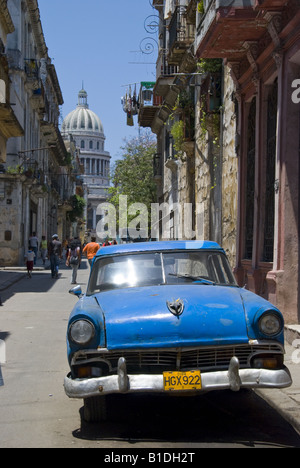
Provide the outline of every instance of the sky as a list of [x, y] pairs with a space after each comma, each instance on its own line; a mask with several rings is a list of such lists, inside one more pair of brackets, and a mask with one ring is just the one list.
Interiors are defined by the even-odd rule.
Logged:
[[155, 81], [155, 63], [157, 56], [157, 49], [150, 55], [140, 53], [140, 43], [147, 37], [157, 38], [155, 34], [151, 35], [144, 28], [145, 21], [149, 25], [148, 15], [156, 15], [156, 11], [152, 8], [150, 0], [38, 0], [42, 25], [49, 56], [56, 69], [64, 101], [61, 111], [62, 117], [61, 122], [77, 105], [79, 92], [83, 85], [88, 94], [88, 100], [89, 108], [99, 116], [102, 122], [106, 139], [105, 150], [110, 152], [112, 158], [112, 163], [122, 155], [121, 147], [125, 145], [123, 140], [138, 136], [137, 117], [134, 117], [135, 127], [128, 127], [126, 123], [126, 116], [121, 105], [121, 97], [125, 94], [129, 84], [144, 81]]

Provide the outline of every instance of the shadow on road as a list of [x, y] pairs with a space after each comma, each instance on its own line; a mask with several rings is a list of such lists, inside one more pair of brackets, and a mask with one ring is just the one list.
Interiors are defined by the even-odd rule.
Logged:
[[134, 444], [149, 442], [154, 443], [170, 442], [180, 444], [206, 445], [217, 444], [221, 446], [230, 444], [248, 447], [300, 447], [300, 437], [290, 425], [273, 409], [263, 400], [252, 391], [244, 391], [237, 393], [224, 391], [214, 392], [198, 397], [179, 398], [175, 397], [135, 395], [123, 396], [112, 396], [110, 403], [110, 420], [100, 424], [87, 424], [82, 419], [83, 407], [80, 411], [81, 419], [81, 427], [73, 432], [74, 437], [87, 440], [112, 441], [122, 441]]
[[[33, 271], [31, 280], [29, 279], [26, 270], [14, 271], [4, 270], [0, 271], [0, 282], [13, 283], [0, 293], [2, 306], [5, 306], [5, 302], [17, 293], [39, 293], [48, 292], [53, 286], [57, 279], [53, 279], [51, 276], [50, 264], [47, 263], [44, 271], [36, 270]], [[71, 277], [71, 268], [66, 266], [64, 260], [62, 260], [59, 267], [59, 276], [58, 280], [67, 277]], [[78, 273], [79, 275], [81, 270], [88, 274], [90, 268], [86, 259], [83, 259]]]

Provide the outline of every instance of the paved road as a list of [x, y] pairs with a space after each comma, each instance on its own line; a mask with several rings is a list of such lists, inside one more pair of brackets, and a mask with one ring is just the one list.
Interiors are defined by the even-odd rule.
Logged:
[[[48, 271], [35, 273], [31, 281], [26, 277], [1, 295], [4, 305], [0, 310], [0, 339], [5, 340], [7, 363], [1, 367], [5, 385], [0, 388], [0, 448], [33, 447], [73, 447], [77, 448], [102, 447], [109, 450], [124, 448], [128, 450], [140, 448], [181, 449], [190, 451], [205, 447], [300, 447], [300, 438], [290, 425], [263, 400], [251, 392], [236, 394], [229, 392], [208, 394], [198, 398], [172, 398], [136, 396], [114, 398], [111, 402], [112, 421], [97, 425], [87, 425], [82, 420], [82, 400], [68, 400], [63, 391], [63, 379], [68, 370], [65, 339], [68, 316], [77, 299], [68, 294], [71, 271], [63, 269], [59, 280], [52, 280]], [[85, 289], [89, 271], [86, 264], [77, 277]]]

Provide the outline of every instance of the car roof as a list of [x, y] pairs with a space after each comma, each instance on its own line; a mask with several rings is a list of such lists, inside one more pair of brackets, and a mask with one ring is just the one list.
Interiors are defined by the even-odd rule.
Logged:
[[194, 241], [164, 241], [142, 242], [120, 244], [102, 247], [99, 250], [96, 255], [98, 257], [109, 255], [114, 255], [128, 253], [149, 252], [153, 251], [182, 250], [216, 250], [224, 252], [224, 251], [216, 242], [208, 241], [203, 241], [198, 240]]

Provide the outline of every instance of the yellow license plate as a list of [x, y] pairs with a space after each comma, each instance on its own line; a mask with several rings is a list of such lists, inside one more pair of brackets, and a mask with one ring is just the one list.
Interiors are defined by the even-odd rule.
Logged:
[[195, 390], [201, 390], [202, 387], [201, 382], [201, 375], [200, 371], [190, 371], [186, 372], [163, 372], [164, 382], [164, 387], [165, 391], [174, 391]]

